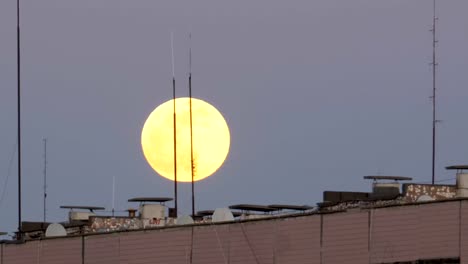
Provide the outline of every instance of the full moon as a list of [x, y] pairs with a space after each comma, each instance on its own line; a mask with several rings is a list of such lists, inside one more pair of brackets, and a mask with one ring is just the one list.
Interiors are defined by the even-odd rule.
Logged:
[[[192, 98], [192, 117], [193, 163], [194, 181], [198, 181], [210, 176], [222, 165], [228, 155], [230, 144], [230, 135], [228, 125], [220, 112], [210, 104], [200, 99]], [[170, 180], [174, 181], [174, 110], [174, 100], [169, 100], [159, 106], [150, 114], [145, 123], [142, 130], [141, 141], [143, 153], [150, 166], [160, 175]], [[176, 146], [177, 182], [191, 182], [192, 178], [192, 174], [190, 124], [190, 98], [178, 98], [175, 100], [176, 108]]]

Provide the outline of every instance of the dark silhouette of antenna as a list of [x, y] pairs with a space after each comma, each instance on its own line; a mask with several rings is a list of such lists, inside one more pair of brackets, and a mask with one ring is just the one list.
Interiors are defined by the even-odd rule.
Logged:
[[46, 220], [46, 208], [47, 190], [47, 138], [45, 138], [43, 139], [44, 149], [44, 168], [43, 172], [44, 176], [43, 189], [43, 221], [45, 224]]
[[195, 204], [194, 183], [194, 164], [193, 145], [193, 141], [192, 110], [192, 75], [191, 66], [192, 62], [191, 49], [191, 32], [189, 35], [189, 80], [188, 78], [189, 84], [189, 101], [190, 123], [190, 136], [191, 158], [191, 180], [192, 202], [192, 216], [196, 215], [195, 214]]
[[18, 148], [18, 230], [17, 239], [20, 240], [22, 239], [22, 219], [21, 214], [22, 210], [21, 208], [22, 204], [21, 197], [21, 81], [20, 83], [21, 77], [20, 40], [20, 2], [21, 1], [17, 0], [17, 126]]
[[432, 76], [433, 92], [431, 97], [432, 101], [432, 184], [436, 183], [435, 182], [435, 172], [436, 150], [436, 124], [438, 121], [436, 118], [436, 71], [438, 63], [436, 61], [436, 48], [437, 44], [436, 35], [436, 23], [438, 19], [436, 16], [436, 0], [433, 0], [433, 23], [431, 31], [433, 36], [432, 43], [433, 48], [432, 59]]
[[176, 133], [176, 102], [175, 81], [175, 76], [174, 55], [174, 48], [173, 33], [171, 33], [171, 44], [172, 66], [172, 72], [173, 100], [173, 123], [174, 151], [174, 203], [175, 217], [177, 217], [178, 208], [177, 197], [178, 197], [177, 192], [177, 152], [176, 148], [177, 144]]

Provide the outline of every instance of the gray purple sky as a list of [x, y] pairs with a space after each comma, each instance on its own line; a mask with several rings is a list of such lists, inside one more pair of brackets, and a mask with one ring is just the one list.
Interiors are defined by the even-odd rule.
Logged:
[[[48, 221], [66, 221], [67, 211], [59, 209], [60, 204], [73, 204], [103, 206], [110, 209], [112, 204], [112, 176], [116, 179], [116, 210], [124, 210], [134, 205], [127, 203], [128, 198], [140, 196], [173, 196], [173, 183], [155, 174], [143, 157], [140, 145], [141, 129], [149, 113], [156, 107], [172, 97], [170, 32], [174, 32], [177, 96], [187, 96], [188, 32], [192, 32], [193, 68], [193, 93], [195, 97], [208, 101], [222, 112], [231, 129], [231, 151], [224, 165], [214, 176], [196, 184], [197, 210], [211, 209], [237, 203], [271, 203], [314, 204], [321, 201], [323, 190], [369, 191], [371, 186], [361, 176], [372, 174], [412, 176], [416, 182], [429, 182], [431, 175], [431, 113], [432, 73], [430, 65], [432, 50], [432, 1], [428, 0], [306, 0], [171, 1], [127, 0], [22, 0], [22, 34], [23, 220], [42, 220], [43, 138], [48, 138]], [[468, 51], [468, 1], [464, 0], [438, 1], [438, 118], [443, 121], [438, 125], [437, 148], [437, 180], [454, 178], [453, 173], [444, 171], [444, 165], [468, 164]], [[5, 0], [0, 2], [0, 192], [6, 190], [0, 205], [0, 230], [12, 232], [17, 229], [16, 110], [16, 0]], [[180, 184], [180, 214], [190, 214], [190, 184]]]

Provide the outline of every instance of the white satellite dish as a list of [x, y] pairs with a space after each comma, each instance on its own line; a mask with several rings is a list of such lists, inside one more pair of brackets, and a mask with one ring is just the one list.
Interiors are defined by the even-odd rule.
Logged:
[[229, 208], [217, 208], [214, 212], [212, 216], [212, 222], [221, 222], [230, 221], [234, 221], [234, 217], [232, 213]]
[[194, 222], [193, 218], [187, 215], [185, 216], [181, 216], [177, 218], [177, 224], [180, 225], [184, 225], [193, 224]]
[[45, 234], [46, 237], [57, 237], [66, 236], [67, 234], [66, 230], [65, 229], [61, 224], [53, 223], [54, 224], [50, 224], [47, 228]]
[[417, 198], [417, 202], [423, 202], [432, 201], [435, 199], [428, 195], [422, 195]]

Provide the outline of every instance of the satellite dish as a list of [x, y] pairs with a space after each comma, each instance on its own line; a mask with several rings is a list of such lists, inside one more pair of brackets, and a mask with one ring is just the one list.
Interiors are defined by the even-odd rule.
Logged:
[[66, 236], [67, 234], [66, 230], [65, 229], [61, 224], [53, 223], [54, 224], [50, 224], [47, 228], [45, 234], [46, 237], [57, 237]]
[[187, 215], [188, 216], [181, 216], [177, 218], [177, 222], [175, 222], [179, 225], [184, 225], [193, 224], [194, 222], [193, 218]]
[[422, 195], [418, 197], [417, 202], [423, 202], [432, 201], [435, 199], [428, 195]]
[[234, 217], [232, 213], [229, 208], [217, 208], [214, 212], [212, 216], [212, 222], [221, 222], [230, 221], [234, 221]]

